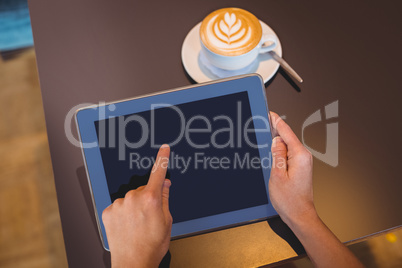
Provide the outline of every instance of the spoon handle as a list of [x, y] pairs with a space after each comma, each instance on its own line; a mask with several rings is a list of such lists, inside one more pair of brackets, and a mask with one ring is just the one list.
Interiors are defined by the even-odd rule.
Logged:
[[299, 82], [302, 83], [303, 81], [303, 80], [289, 64], [282, 58], [276, 53], [274, 51], [270, 51], [268, 52], [272, 57], [272, 58], [278, 62], [283, 68], [286, 72], [287, 72], [294, 78]]

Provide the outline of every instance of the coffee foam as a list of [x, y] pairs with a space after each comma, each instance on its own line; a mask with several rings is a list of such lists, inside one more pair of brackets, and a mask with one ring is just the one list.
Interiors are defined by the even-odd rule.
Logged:
[[208, 15], [202, 22], [200, 30], [200, 36], [203, 43], [208, 49], [217, 54], [228, 56], [235, 56], [244, 54], [250, 51], [259, 44], [262, 34], [262, 28], [258, 19], [251, 13], [242, 9], [236, 8], [223, 8], [215, 11]]

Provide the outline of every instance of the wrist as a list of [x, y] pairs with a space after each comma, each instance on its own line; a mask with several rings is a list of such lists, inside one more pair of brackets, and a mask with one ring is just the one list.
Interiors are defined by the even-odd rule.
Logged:
[[292, 230], [295, 234], [298, 230], [303, 230], [306, 228], [310, 228], [320, 222], [320, 219], [316, 211], [314, 206], [310, 207], [312, 208], [307, 209], [304, 211], [294, 215], [292, 215], [288, 217], [283, 217], [282, 219]]

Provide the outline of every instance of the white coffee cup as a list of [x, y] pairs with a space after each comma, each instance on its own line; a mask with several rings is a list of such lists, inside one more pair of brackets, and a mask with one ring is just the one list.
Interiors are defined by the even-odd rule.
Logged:
[[[275, 35], [263, 33], [261, 22], [253, 15], [247, 11], [237, 8], [225, 8], [213, 12], [204, 19], [203, 24], [209, 23], [211, 26], [207, 25], [204, 27], [201, 25], [200, 35], [202, 52], [207, 60], [216, 67], [226, 70], [236, 70], [241, 69], [249, 65], [257, 58], [260, 53], [264, 53], [274, 50], [278, 42], [278, 41]], [[250, 39], [246, 40], [241, 40], [237, 42], [246, 41], [248, 51], [244, 53], [238, 50], [244, 50], [244, 48], [240, 47], [236, 50], [237, 55], [228, 55], [231, 53], [230, 32], [231, 29], [235, 29], [236, 33], [232, 35], [236, 37], [243, 33]], [[201, 31], [203, 31], [205, 36], [208, 32], [207, 27], [211, 28], [210, 32], [215, 31], [210, 39], [214, 39], [216, 44], [223, 48], [215, 48], [214, 52], [204, 44]], [[253, 31], [253, 37], [250, 37], [245, 33]], [[246, 30], [239, 31], [240, 27], [246, 28]], [[213, 42], [210, 42], [210, 47], [214, 46]], [[258, 38], [258, 40], [253, 40], [250, 38]], [[247, 25], [242, 27], [242, 22]], [[223, 30], [219, 29], [220, 25]], [[265, 45], [266, 41], [269, 45]], [[245, 14], [246, 18], [242, 15]]]

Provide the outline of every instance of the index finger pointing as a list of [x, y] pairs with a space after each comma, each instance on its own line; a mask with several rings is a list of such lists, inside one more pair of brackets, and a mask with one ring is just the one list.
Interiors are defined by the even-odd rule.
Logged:
[[162, 194], [163, 185], [166, 177], [166, 173], [168, 165], [170, 152], [170, 148], [169, 145], [165, 144], [160, 147], [154, 165], [152, 169], [148, 183], [146, 187], [148, 189], [150, 189], [156, 191], [160, 191]]

